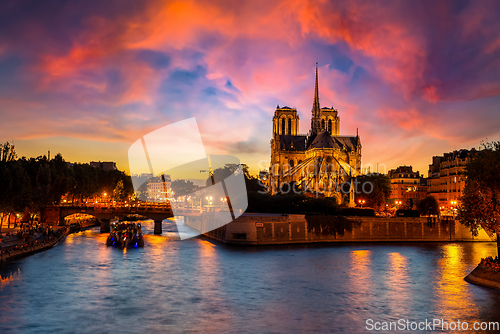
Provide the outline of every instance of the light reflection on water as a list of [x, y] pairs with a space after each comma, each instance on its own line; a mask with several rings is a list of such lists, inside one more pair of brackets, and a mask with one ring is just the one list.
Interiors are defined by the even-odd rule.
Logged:
[[[425, 243], [300, 245], [268, 247], [230, 247], [204, 239], [178, 241], [173, 222], [165, 222], [163, 236], [145, 235], [145, 248], [124, 250], [105, 247], [106, 234], [101, 234], [95, 229], [71, 235], [53, 249], [0, 267], [0, 332], [45, 333], [79, 332], [83, 333], [194, 332], [360, 332], [365, 330], [366, 320], [395, 321], [402, 318], [417, 321], [436, 318], [466, 321], [499, 321], [500, 292], [468, 284], [462, 279], [481, 258], [496, 253], [495, 243]], [[152, 224], [144, 222], [144, 231], [152, 233]]]

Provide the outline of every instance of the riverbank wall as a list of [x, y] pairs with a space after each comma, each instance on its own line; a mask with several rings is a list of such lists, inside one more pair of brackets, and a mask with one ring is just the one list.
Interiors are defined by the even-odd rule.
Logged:
[[[392, 217], [388, 218], [374, 217], [315, 216], [296, 215], [290, 214], [270, 214], [246, 213], [230, 223], [221, 227], [202, 234], [208, 237], [228, 244], [265, 245], [301, 243], [342, 242], [442, 242], [465, 241], [494, 241], [495, 239], [481, 230], [478, 236], [473, 236], [469, 229], [453, 219], [445, 220], [430, 221], [425, 217], [412, 218], [402, 217]], [[185, 217], [185, 223], [192, 228], [202, 231], [206, 231], [205, 225], [210, 227], [211, 213], [206, 213], [200, 216]]]
[[13, 251], [9, 253], [0, 255], [0, 263], [2, 263], [21, 258], [29, 256], [34, 254], [51, 248], [55, 246], [65, 237], [70, 233], [70, 228], [66, 227], [64, 232], [59, 236], [51, 241], [29, 247], [29, 248], [21, 250]]
[[499, 269], [487, 266], [478, 265], [471, 273], [464, 278], [468, 283], [474, 284], [498, 290], [500, 290], [500, 271]]

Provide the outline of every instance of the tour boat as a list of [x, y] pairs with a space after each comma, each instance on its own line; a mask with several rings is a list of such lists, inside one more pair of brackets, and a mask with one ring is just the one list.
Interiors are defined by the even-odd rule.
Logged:
[[141, 224], [129, 223], [124, 223], [114, 222], [110, 224], [110, 234], [107, 239], [106, 245], [121, 248], [131, 248], [144, 247], [144, 241]]

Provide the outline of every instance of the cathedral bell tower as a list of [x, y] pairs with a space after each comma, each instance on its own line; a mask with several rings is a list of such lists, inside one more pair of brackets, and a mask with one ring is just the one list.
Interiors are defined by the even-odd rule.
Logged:
[[281, 135], [297, 135], [299, 128], [299, 117], [295, 108], [286, 107], [281, 107], [278, 105], [275, 111], [273, 119], [273, 139], [275, 139]]

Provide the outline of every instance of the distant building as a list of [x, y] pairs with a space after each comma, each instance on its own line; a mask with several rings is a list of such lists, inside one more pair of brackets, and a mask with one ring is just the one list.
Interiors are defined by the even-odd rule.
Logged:
[[99, 162], [91, 161], [90, 164], [92, 167], [99, 168], [105, 171], [117, 170], [116, 163], [117, 162], [105, 162], [97, 161]]
[[427, 183], [428, 187], [428, 194], [433, 196], [438, 200], [440, 207], [451, 208], [456, 207], [458, 199], [462, 196], [462, 193], [465, 186], [465, 177], [461, 173], [465, 170], [465, 166], [470, 156], [476, 152], [476, 149], [467, 150], [464, 149], [447, 153], [442, 156], [434, 156], [432, 162], [429, 167]]
[[172, 195], [171, 184], [171, 179], [170, 175], [165, 175], [165, 182], [164, 184], [161, 177], [154, 177], [148, 180], [147, 187], [147, 194], [148, 200], [153, 201], [164, 201]]
[[392, 190], [390, 198], [399, 200], [404, 201], [408, 199], [421, 199], [427, 197], [427, 189], [426, 180], [420, 175], [419, 171], [414, 172], [412, 169], [412, 166], [400, 166], [395, 169], [389, 171], [388, 174], [391, 180], [391, 184]]

